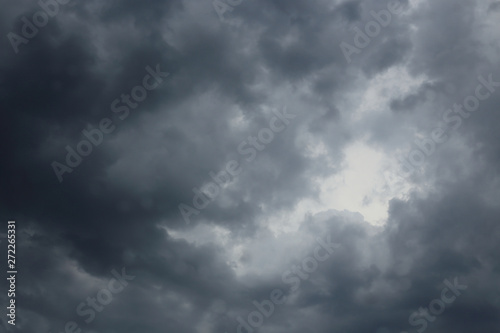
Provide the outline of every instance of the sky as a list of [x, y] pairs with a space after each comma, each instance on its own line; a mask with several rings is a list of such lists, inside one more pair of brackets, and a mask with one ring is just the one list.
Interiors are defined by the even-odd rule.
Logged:
[[[15, 296], [10, 295], [11, 281], [3, 278], [0, 284], [0, 332], [47, 333], [292, 333], [299, 332], [330, 333], [499, 332], [500, 322], [500, 110], [500, 0], [117, 0], [22, 0], [3, 3], [0, 15], [0, 152], [0, 247], [6, 256], [11, 233], [8, 221], [15, 221]], [[7, 308], [15, 299], [15, 315]]]

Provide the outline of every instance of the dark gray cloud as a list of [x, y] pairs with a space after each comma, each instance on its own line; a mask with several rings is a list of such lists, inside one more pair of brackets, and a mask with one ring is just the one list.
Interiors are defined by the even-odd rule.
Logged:
[[[16, 220], [17, 279], [15, 328], [2, 313], [1, 330], [20, 332], [64, 332], [66, 323], [74, 321], [82, 332], [238, 332], [239, 325], [262, 317], [261, 332], [449, 332], [496, 331], [500, 306], [498, 246], [500, 138], [499, 91], [498, 3], [493, 1], [401, 1], [401, 10], [348, 62], [340, 46], [344, 42], [355, 45], [356, 28], [363, 29], [389, 6], [387, 1], [233, 1], [222, 23], [211, 1], [90, 1], [65, 4], [42, 0], [58, 10], [30, 38], [22, 34], [44, 6], [27, 0], [4, 5], [1, 15], [0, 96], [2, 103], [0, 185], [1, 248], [6, 248], [7, 220]], [[107, 117], [115, 127], [60, 183], [51, 165], [55, 161], [66, 165], [67, 145], [76, 150], [85, 130], [97, 127]], [[104, 289], [122, 268], [135, 277], [88, 324], [77, 311], [78, 306]], [[413, 173], [400, 178], [401, 156], [408, 158], [438, 127], [447, 128], [447, 141], [435, 146]], [[458, 129], [451, 130], [446, 111], [475, 93], [479, 76], [494, 81], [482, 90], [488, 94], [475, 111], [463, 113]], [[468, 287], [432, 321], [415, 314], [432, 304], [455, 279]], [[186, 224], [178, 205], [193, 205], [194, 189], [204, 189], [211, 182], [220, 192]], [[135, 95], [149, 73], [147, 67], [170, 73], [134, 107], [122, 96]], [[272, 315], [257, 315], [255, 302], [266, 305], [277, 288], [287, 301], [273, 305]], [[213, 175], [223, 177], [231, 160], [243, 170], [220, 188]], [[311, 259], [328, 238], [337, 245], [326, 260]], [[8, 304], [6, 280], [1, 283], [0, 304]], [[116, 99], [130, 113], [126, 118], [112, 106]], [[284, 110], [295, 116], [287, 121], [274, 117]], [[11, 32], [27, 40], [12, 47]], [[307, 274], [307, 260], [318, 265]]]

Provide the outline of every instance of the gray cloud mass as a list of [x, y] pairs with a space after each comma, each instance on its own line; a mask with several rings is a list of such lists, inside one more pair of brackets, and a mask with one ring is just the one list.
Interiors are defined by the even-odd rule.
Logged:
[[[0, 283], [0, 332], [145, 333], [248, 333], [315, 332], [366, 333], [499, 332], [500, 322], [500, 225], [500, 85], [499, 2], [487, 0], [399, 0], [400, 14], [392, 14], [387, 25], [371, 37], [364, 27], [393, 1], [371, 0], [268, 0], [218, 1], [225, 9], [222, 22], [211, 0], [86, 1], [22, 1], [5, 3], [0, 14], [1, 48], [0, 54], [1, 146], [0, 181], [0, 247], [7, 252], [7, 221], [16, 220], [16, 324], [5, 314], [9, 301], [7, 279]], [[82, 157], [82, 131], [96, 129], [104, 118], [115, 128], [91, 145], [92, 153]], [[485, 98], [470, 112], [465, 97], [476, 96], [478, 83]], [[446, 129], [447, 141], [435, 144], [430, 139], [435, 128]], [[340, 46], [343, 41], [358, 49], [348, 62]], [[68, 164], [68, 146], [82, 158], [76, 167]], [[359, 48], [358, 28], [370, 38], [369, 45]], [[182, 203], [193, 210], [188, 224], [179, 208]], [[111, 273], [124, 270], [134, 279], [121, 280]], [[66, 167], [59, 182], [53, 161]], [[147, 66], [169, 74], [160, 78], [145, 70]], [[241, 172], [231, 177], [228, 165], [235, 161]], [[415, 163], [412, 173], [404, 172], [404, 163]], [[199, 207], [193, 202], [198, 192], [202, 199]], [[449, 284], [461, 284], [467, 289], [452, 289]], [[96, 308], [86, 302], [97, 296]], [[491, 78], [488, 86], [477, 78]], [[294, 115], [286, 120], [275, 113]], [[142, 88], [157, 81], [154, 89]], [[124, 286], [118, 293], [111, 286]]]

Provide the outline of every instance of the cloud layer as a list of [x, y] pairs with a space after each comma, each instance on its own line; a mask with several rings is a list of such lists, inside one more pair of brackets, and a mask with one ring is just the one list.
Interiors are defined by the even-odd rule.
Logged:
[[[497, 331], [500, 306], [499, 269], [500, 174], [500, 87], [499, 2], [472, 0], [401, 0], [395, 6], [401, 10], [369, 38], [367, 46], [357, 47], [370, 24], [393, 4], [386, 1], [261, 0], [220, 2], [175, 0], [59, 2], [44, 0], [4, 4], [1, 15], [0, 96], [2, 102], [0, 184], [0, 219], [6, 223], [17, 220], [17, 323], [13, 327], [2, 314], [1, 329], [19, 332], [131, 333], [188, 332], [329, 332], [372, 333]], [[92, 143], [92, 151], [71, 167], [67, 147], [82, 156], [82, 140]], [[86, 305], [95, 318], [76, 309], [90, 297], [106, 301], [102, 309]], [[437, 128], [448, 137], [428, 152], [430, 139]], [[123, 268], [132, 278], [120, 292], [113, 292]], [[477, 86], [482, 83], [480, 104], [469, 112], [467, 96], [477, 96]], [[341, 44], [347, 43], [358, 49], [347, 60]], [[456, 299], [437, 312], [443, 294]], [[0, 304], [7, 304], [7, 283], [3, 281]], [[448, 283], [468, 286], [459, 296]], [[187, 222], [178, 205], [193, 209]], [[105, 118], [114, 129], [107, 134], [100, 125]], [[53, 162], [68, 169], [58, 175]], [[331, 254], [324, 242], [336, 245]], [[193, 202], [198, 194], [201, 209]], [[270, 297], [278, 289], [281, 297]]]

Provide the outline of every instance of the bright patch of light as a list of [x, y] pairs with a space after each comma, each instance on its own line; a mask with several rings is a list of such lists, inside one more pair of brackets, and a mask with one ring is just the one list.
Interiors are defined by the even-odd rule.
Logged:
[[329, 210], [356, 212], [361, 214], [366, 222], [376, 225], [384, 224], [388, 216], [389, 201], [394, 198], [405, 199], [412, 188], [411, 184], [397, 174], [399, 163], [394, 156], [389, 156], [370, 147], [367, 143], [360, 141], [347, 147], [344, 152], [345, 156], [342, 169], [339, 173], [326, 178], [317, 178], [313, 180], [320, 190], [320, 200], [306, 199], [299, 202], [292, 211], [284, 211], [272, 214], [266, 217], [262, 224], [267, 226], [276, 235], [292, 232], [298, 229], [308, 214], [315, 214]]
[[341, 210], [347, 210], [361, 213], [364, 217], [366, 221], [375, 224], [382, 224], [388, 218], [388, 208], [389, 200], [395, 197], [401, 197], [410, 188], [409, 184], [401, 189], [401, 183], [403, 180], [392, 179], [386, 175], [393, 168], [391, 165], [397, 166], [384, 153], [376, 151], [364, 143], [358, 142], [346, 148], [345, 166], [342, 171], [334, 176], [323, 181], [321, 185], [321, 199], [323, 204], [332, 209]]

